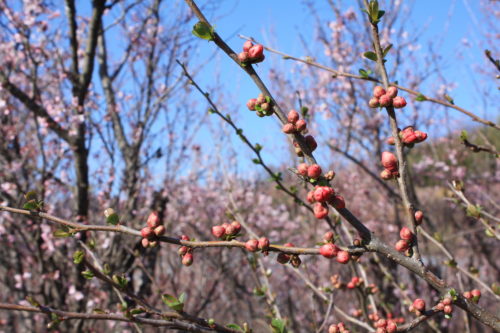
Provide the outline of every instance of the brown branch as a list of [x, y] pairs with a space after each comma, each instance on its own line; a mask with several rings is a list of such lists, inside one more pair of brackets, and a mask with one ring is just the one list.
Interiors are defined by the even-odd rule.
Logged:
[[500, 157], [500, 152], [497, 151], [491, 148], [489, 148], [485, 146], [477, 145], [473, 143], [466, 139], [462, 139], [462, 144], [468, 148], [470, 150], [475, 153], [481, 152], [486, 152], [491, 154], [498, 158]]
[[440, 311], [436, 309], [432, 309], [428, 311], [427, 311], [410, 322], [397, 328], [397, 332], [408, 332], [412, 330], [422, 323], [429, 319], [436, 314], [443, 311]]
[[[18, 214], [45, 219], [70, 228], [73, 232], [90, 231], [99, 231], [121, 233], [137, 237], [142, 237], [140, 231], [121, 225], [91, 225], [74, 222], [57, 217], [46, 213], [26, 210], [3, 206], [0, 206], [0, 211], [5, 211]], [[187, 241], [172, 237], [164, 236], [160, 236], [156, 239], [161, 242], [182, 246], [186, 246], [194, 249], [199, 248], [225, 247], [230, 248], [245, 248], [245, 242], [235, 240], [227, 241]], [[310, 255], [319, 255], [319, 248], [286, 247], [282, 245], [271, 244], [269, 247], [269, 252], [282, 252], [287, 254]], [[344, 250], [348, 251], [353, 254], [360, 254], [366, 252], [365, 248], [352, 246], [347, 248], [341, 247]]]

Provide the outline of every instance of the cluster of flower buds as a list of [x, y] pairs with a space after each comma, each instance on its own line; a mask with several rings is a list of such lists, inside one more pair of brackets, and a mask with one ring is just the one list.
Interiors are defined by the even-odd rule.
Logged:
[[436, 306], [435, 308], [440, 311], [442, 311], [447, 315], [451, 315], [453, 311], [453, 309], [452, 302], [453, 304], [452, 298], [448, 296], [448, 297], [443, 298]]
[[346, 287], [349, 289], [353, 289], [362, 285], [364, 281], [362, 278], [355, 276], [351, 278], [350, 282], [347, 283]]
[[249, 251], [251, 252], [255, 252], [259, 250], [263, 252], [267, 256], [270, 244], [270, 243], [269, 239], [265, 237], [261, 237], [260, 239], [252, 239], [248, 240], [245, 244], [245, 248]]
[[[320, 247], [319, 252], [323, 257], [330, 259], [336, 257], [337, 262], [345, 264], [351, 259], [349, 252], [341, 250], [334, 244], [335, 238], [332, 232], [328, 232], [324, 235], [323, 239], [325, 243]], [[336, 285], [335, 284], [332, 279], [332, 284]]]
[[288, 122], [282, 127], [282, 131], [287, 134], [298, 133], [300, 133], [306, 131], [307, 127], [307, 123], [304, 119], [300, 119], [300, 115], [297, 111], [292, 109], [292, 110], [288, 112], [287, 119]]
[[[313, 136], [309, 135], [308, 135], [304, 137], [305, 144], [306, 144], [310, 152], [313, 152], [317, 147], [317, 143]], [[295, 148], [295, 152], [297, 156], [302, 157], [304, 154], [298, 143], [294, 140], [293, 139], [293, 144]]]
[[[194, 258], [192, 253], [193, 249], [187, 246], [182, 246], [178, 249], [178, 253], [182, 259], [182, 264], [186, 266], [191, 266]], [[190, 241], [190, 238], [186, 235], [181, 235], [180, 240], [186, 241]]]
[[471, 291], [467, 291], [463, 293], [464, 298], [468, 299], [477, 304], [478, 303], [481, 296], [481, 291], [477, 289], [475, 289]]
[[238, 58], [241, 63], [245, 65], [250, 64], [258, 63], [263, 61], [265, 59], [265, 55], [263, 54], [264, 48], [261, 44], [255, 44], [255, 45], [250, 41], [246, 41], [243, 45], [243, 50], [242, 52], [238, 54]]
[[271, 116], [273, 113], [273, 107], [271, 99], [269, 96], [265, 96], [264, 94], [260, 93], [257, 98], [253, 98], [248, 100], [246, 104], [247, 108], [251, 111], [256, 111], [257, 116], [262, 117], [267, 116]]
[[[290, 263], [294, 268], [298, 268], [301, 264], [301, 260], [298, 255], [293, 254], [289, 254], [282, 252], [280, 252], [277, 257], [277, 259], [278, 263], [282, 264], [286, 264], [290, 262]], [[293, 243], [290, 242], [283, 245], [286, 247], [292, 247], [296, 246]]]
[[368, 294], [375, 294], [379, 292], [379, 288], [373, 283], [370, 284], [366, 287], [365, 292]]
[[141, 243], [144, 248], [150, 247], [157, 247], [158, 243], [157, 237], [162, 236], [165, 232], [165, 227], [161, 223], [159, 216], [157, 212], [151, 212], [146, 222], [147, 226], [141, 229], [141, 236], [143, 237]]
[[397, 332], [397, 326], [395, 321], [391, 319], [387, 319], [381, 318], [376, 321], [374, 325], [377, 329], [376, 328], [376, 333], [390, 333]]
[[239, 233], [241, 230], [241, 225], [238, 221], [234, 221], [231, 223], [224, 223], [221, 225], [217, 225], [212, 227], [211, 231], [213, 235], [217, 238], [224, 240], [231, 240], [237, 237]]
[[395, 245], [395, 249], [400, 252], [404, 252], [408, 251], [411, 247], [412, 243], [414, 239], [414, 235], [412, 231], [408, 228], [407, 227], [403, 227], [400, 231], [400, 238], [401, 238]]
[[[417, 143], [424, 142], [427, 138], [427, 133], [417, 130], [415, 130], [413, 126], [408, 126], [403, 129], [404, 130], [399, 130], [399, 139], [400, 137], [402, 143], [407, 146], [411, 148], [412, 147]], [[387, 143], [390, 145], [395, 145], [395, 140], [392, 136], [387, 139]]]
[[351, 332], [349, 330], [345, 328], [345, 324], [342, 322], [341, 322], [337, 324], [332, 324], [329, 326], [328, 333], [347, 333]]
[[[405, 321], [404, 317], [397, 317], [395, 318], [392, 313], [393, 312], [388, 312], [386, 315], [386, 319], [382, 318], [377, 312], [373, 312], [368, 315], [368, 318], [373, 322], [374, 326], [381, 330], [375, 332], [397, 332], [395, 331], [391, 331], [395, 326], [397, 324], [403, 324]], [[368, 309], [372, 309], [371, 305], [368, 305]], [[381, 329], [385, 329], [385, 331], [383, 330]]]
[[380, 176], [382, 179], [387, 180], [395, 178], [399, 176], [398, 165], [398, 161], [396, 157], [393, 153], [389, 152], [383, 152], [381, 158], [381, 163], [385, 169], [381, 172]]
[[387, 92], [382, 86], [375, 86], [373, 90], [373, 97], [369, 101], [369, 107], [373, 108], [382, 107], [388, 107], [392, 106], [395, 108], [402, 108], [406, 106], [406, 101], [402, 96], [397, 96], [398, 92], [397, 88], [392, 86], [387, 89]]

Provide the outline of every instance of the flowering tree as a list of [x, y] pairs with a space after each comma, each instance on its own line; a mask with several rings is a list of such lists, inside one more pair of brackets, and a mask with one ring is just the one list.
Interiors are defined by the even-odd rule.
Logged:
[[[41, 1], [1, 1], [0, 106], [3, 138], [0, 177], [0, 241], [5, 254], [0, 267], [3, 288], [0, 323], [17, 331], [42, 331], [44, 326], [60, 331], [101, 331], [108, 328], [142, 331], [162, 327], [184, 331], [257, 332], [274, 331], [383, 332], [463, 330], [500, 332], [499, 306], [498, 217], [494, 194], [498, 187], [498, 125], [454, 103], [447, 90], [434, 95], [419, 90], [426, 75], [406, 63], [418, 56], [399, 30], [405, 14], [398, 2], [363, 1], [359, 12], [328, 2], [335, 17], [327, 32], [318, 18], [318, 43], [326, 58], [294, 57], [242, 35], [242, 51], [234, 51], [219, 35], [203, 13], [215, 9], [210, 3], [201, 8], [192, 0], [174, 4], [159, 0], [137, 1], [93, 0], [88, 8], [73, 0], [64, 1], [64, 18], [55, 6]], [[249, 137], [220, 100], [225, 92], [208, 93], [198, 81], [188, 57], [199, 47], [218, 49], [233, 60], [235, 68], [247, 74], [261, 93], [248, 99], [246, 107], [259, 118], [272, 117], [278, 120], [292, 156], [279, 170], [265, 160], [266, 148]], [[436, 116], [424, 109], [430, 106], [459, 112], [480, 125], [470, 135], [463, 130], [457, 145], [451, 139], [456, 133], [430, 135]], [[255, 166], [273, 182], [236, 176], [226, 157], [239, 153], [226, 140], [230, 132], [252, 153]], [[212, 124], [194, 96], [202, 96], [219, 124], [211, 133], [222, 148], [220, 161], [195, 139], [201, 128]], [[294, 66], [293, 77], [277, 69], [270, 72], [271, 86], [264, 85], [255, 65], [270, 60], [272, 53], [281, 55]], [[500, 70], [494, 52], [485, 52], [491, 71]], [[328, 151], [328, 162], [320, 165], [313, 153]], [[448, 236], [463, 231], [459, 239]]]

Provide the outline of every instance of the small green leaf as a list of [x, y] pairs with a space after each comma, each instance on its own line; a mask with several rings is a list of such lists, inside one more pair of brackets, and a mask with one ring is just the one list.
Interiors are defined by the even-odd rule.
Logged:
[[263, 148], [263, 146], [259, 144], [256, 144], [255, 147], [254, 147], [257, 152], [260, 152]]
[[377, 22], [381, 20], [380, 19], [384, 16], [385, 12], [384, 10], [379, 10], [378, 13], [378, 17]]
[[73, 261], [75, 264], [79, 264], [83, 261], [85, 254], [86, 253], [82, 250], [77, 250], [79, 251], [75, 251], [73, 255]]
[[93, 278], [94, 277], [94, 273], [93, 272], [89, 270], [84, 270], [86, 271], [82, 271], [81, 274], [85, 279], [89, 279], [89, 280]]
[[37, 203], [34, 199], [27, 202], [23, 205], [23, 209], [30, 210], [36, 210], [38, 208], [38, 204]]
[[460, 140], [463, 141], [468, 140], [468, 134], [466, 130], [462, 130], [460, 136]]
[[64, 238], [73, 236], [73, 233], [64, 230], [58, 229], [53, 232], [53, 236], [59, 238]]
[[118, 214], [114, 213], [113, 213], [107, 217], [106, 220], [107, 223], [113, 225], [117, 225], [120, 221]]
[[214, 31], [213, 27], [204, 22], [199, 21], [199, 22], [194, 25], [193, 28], [192, 32], [195, 36], [209, 41], [213, 40], [213, 31]]
[[303, 106], [302, 108], [301, 106], [301, 112], [303, 118], [304, 116], [304, 119], [307, 115], [309, 110], [308, 107]]
[[103, 310], [99, 308], [94, 308], [93, 311], [94, 313], [101, 314], [105, 314], [107, 313]]
[[455, 260], [451, 259], [450, 260], [443, 262], [450, 267], [455, 268], [457, 267], [457, 262]]
[[363, 53], [363, 56], [368, 59], [376, 62], [377, 60], [377, 56], [374, 52], [370, 51], [368, 51]]
[[130, 309], [130, 314], [133, 315], [135, 315], [140, 314], [145, 312], [145, 309], [143, 308], [136, 308], [131, 310]]
[[454, 105], [454, 101], [449, 95], [445, 94], [444, 93], [444, 97], [450, 104]]
[[481, 215], [482, 207], [478, 205], [468, 205], [466, 209], [466, 213], [468, 217], [469, 216], [475, 218], [479, 218]]
[[180, 298], [178, 298], [180, 303], [185, 303], [186, 295], [187, 294], [183, 293], [178, 297]]
[[495, 294], [500, 296], [500, 285], [496, 283], [493, 283], [491, 286], [492, 289]]
[[32, 200], [36, 200], [37, 195], [36, 191], [31, 191], [27, 192], [24, 196], [24, 198], [28, 201]]
[[163, 294], [162, 296], [162, 300], [167, 306], [175, 311], [182, 312], [184, 307], [184, 303], [180, 301], [180, 300], [173, 296], [168, 294]]
[[243, 332], [243, 330], [239, 325], [235, 324], [230, 324], [226, 325], [226, 327], [236, 330]]
[[428, 99], [422, 94], [418, 94], [416, 98], [414, 99], [417, 101], [425, 101]]
[[32, 296], [26, 296], [26, 298], [25, 298], [31, 305], [35, 307], [39, 307], [41, 306], [39, 302], [35, 300]]
[[124, 275], [118, 276], [120, 275], [114, 275], [113, 274], [112, 279], [116, 284], [118, 284], [121, 289], [123, 289], [127, 286], [128, 282]]
[[253, 294], [256, 296], [261, 297], [265, 296], [265, 289], [264, 287], [260, 288], [257, 288], [257, 287], [253, 289]]
[[286, 333], [287, 331], [285, 326], [285, 322], [281, 319], [277, 318], [273, 318], [271, 322], [271, 326], [273, 330], [273, 333]]
[[382, 54], [383, 52], [383, 54], [384, 59], [392, 47], [394, 45], [390, 44], [383, 50]]
[[260, 160], [257, 158], [253, 158], [252, 161], [254, 164], [261, 164]]
[[444, 318], [445, 317], [447, 319], [451, 319], [452, 318], [452, 314], [445, 314]]
[[208, 112], [209, 114], [213, 114], [217, 112], [213, 109], [211, 107], [210, 109], [209, 107]]

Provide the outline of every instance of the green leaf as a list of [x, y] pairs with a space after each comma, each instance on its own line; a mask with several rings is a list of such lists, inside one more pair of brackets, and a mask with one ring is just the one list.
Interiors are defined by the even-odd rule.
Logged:
[[94, 313], [101, 314], [106, 314], [106, 312], [102, 309], [98, 308], [94, 308], [93, 311]]
[[32, 200], [36, 200], [37, 195], [36, 191], [31, 191], [27, 192], [24, 196], [24, 198], [28, 201]]
[[444, 93], [444, 97], [450, 104], [454, 105], [454, 101], [449, 95], [445, 94]]
[[491, 287], [493, 291], [496, 295], [500, 296], [500, 285], [496, 283], [493, 283], [491, 286]]
[[81, 274], [85, 279], [89, 279], [89, 280], [93, 278], [94, 277], [94, 273], [93, 272], [89, 270], [84, 270], [86, 271], [82, 271]]
[[72, 234], [71, 232], [59, 229], [58, 229], [53, 232], [53, 236], [59, 238], [64, 238], [73, 236], [73, 232]]
[[128, 282], [124, 275], [118, 276], [120, 275], [114, 275], [113, 274], [112, 279], [116, 284], [118, 284], [121, 289], [123, 289], [127, 286]]
[[468, 140], [468, 134], [466, 130], [462, 130], [460, 136], [460, 140], [463, 141]]
[[468, 205], [466, 209], [466, 213], [468, 217], [469, 216], [475, 218], [479, 218], [481, 215], [482, 207], [479, 205]]
[[378, 21], [378, 16], [379, 8], [378, 1], [376, 0], [371, 0], [369, 4], [369, 10], [370, 18], [373, 23], [377, 23]]
[[267, 103], [271, 103], [271, 99], [269, 95], [268, 97], [266, 94], [265, 99]]
[[184, 303], [185, 303], [186, 295], [187, 294], [183, 293], [179, 296], [179, 302]]
[[285, 322], [281, 319], [277, 318], [273, 318], [271, 322], [271, 326], [273, 330], [273, 333], [286, 333], [287, 331], [286, 332]]
[[79, 251], [75, 251], [73, 255], [73, 261], [75, 264], [79, 264], [83, 261], [85, 254], [86, 253], [82, 250], [77, 250]]
[[230, 324], [226, 325], [226, 327], [236, 330], [243, 332], [243, 330], [239, 325], [235, 324]]
[[120, 221], [118, 214], [114, 213], [113, 213], [107, 217], [106, 220], [107, 223], [113, 225], [117, 225]]
[[23, 209], [30, 210], [36, 210], [38, 207], [38, 205], [35, 199], [29, 201], [23, 205]]
[[377, 60], [377, 56], [374, 52], [370, 51], [368, 51], [363, 53], [363, 56], [368, 59], [376, 62]]
[[134, 308], [136, 309], [132, 309], [130, 312], [131, 315], [135, 315], [140, 314], [145, 312], [145, 309], [143, 308]]
[[383, 51], [382, 53], [384, 58], [385, 58], [387, 54], [390, 50], [392, 48], [393, 44], [389, 44]]
[[428, 99], [422, 94], [418, 94], [416, 98], [414, 99], [417, 101], [425, 101]]
[[446, 314], [443, 316], [447, 319], [451, 319], [452, 318], [452, 314]]
[[304, 119], [307, 115], [309, 110], [308, 107], [303, 106], [302, 108], [301, 106], [301, 112], [303, 118], [304, 116]]
[[259, 288], [255, 287], [253, 290], [253, 294], [256, 296], [261, 297], [265, 296], [265, 287]]
[[162, 300], [167, 306], [175, 311], [182, 312], [184, 307], [184, 303], [180, 301], [180, 300], [173, 296], [168, 294], [163, 294], [162, 296]]
[[384, 10], [379, 10], [378, 13], [378, 17], [377, 22], [381, 20], [380, 19], [384, 16], [385, 12]]
[[252, 158], [252, 162], [255, 164], [261, 164], [260, 160], [258, 158], [254, 158], [253, 160]]
[[35, 300], [32, 296], [26, 296], [26, 298], [25, 298], [31, 305], [35, 307], [39, 307], [41, 306], [39, 302]]
[[199, 22], [194, 25], [193, 28], [192, 32], [195, 36], [209, 41], [213, 40], [213, 31], [214, 31], [213, 27], [204, 22], [199, 21]]
[[255, 147], [254, 147], [257, 152], [260, 152], [263, 148], [263, 146], [259, 144], [256, 144]]

